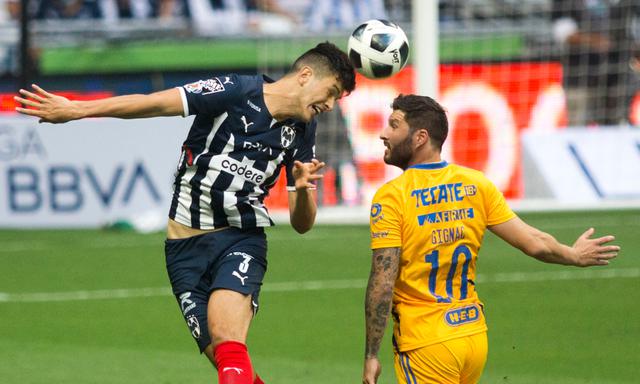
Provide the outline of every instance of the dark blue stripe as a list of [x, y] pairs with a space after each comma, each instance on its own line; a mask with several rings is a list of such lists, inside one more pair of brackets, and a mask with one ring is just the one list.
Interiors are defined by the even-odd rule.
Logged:
[[406, 382], [409, 384], [413, 384], [410, 379], [410, 377], [407, 369], [404, 363], [404, 353], [399, 353], [400, 364], [403, 371], [404, 371]]
[[418, 384], [415, 376], [410, 365], [410, 361], [408, 355], [405, 354], [406, 362], [407, 369], [412, 380], [412, 381], [409, 382], [413, 384]]
[[169, 216], [171, 219], [175, 219], [177, 210], [178, 202], [180, 191], [180, 182], [182, 178], [186, 172], [186, 164], [181, 164], [174, 181], [174, 191], [171, 205], [170, 207]]
[[571, 153], [577, 162], [598, 196], [601, 198], [605, 197], [603, 193], [597, 185], [595, 180], [591, 174], [584, 161], [579, 154], [577, 150], [573, 144], [568, 144], [568, 147]]
[[440, 161], [442, 162], [435, 163], [417, 164], [409, 167], [406, 169], [421, 169], [425, 170], [440, 169], [445, 167], [449, 164], [445, 161]]

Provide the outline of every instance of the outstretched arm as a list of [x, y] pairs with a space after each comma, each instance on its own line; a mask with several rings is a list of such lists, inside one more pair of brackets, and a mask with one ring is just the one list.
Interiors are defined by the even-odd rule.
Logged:
[[289, 192], [289, 201], [290, 221], [293, 228], [299, 233], [304, 233], [310, 230], [314, 224], [317, 208], [315, 198], [314, 185], [312, 182], [320, 179], [324, 176], [316, 173], [325, 166], [325, 163], [314, 159], [309, 163], [303, 163], [299, 161], [294, 161], [293, 171], [293, 175], [295, 179], [295, 191]]
[[519, 218], [515, 217], [507, 222], [488, 227], [491, 231], [513, 246], [521, 250], [526, 254], [543, 262], [584, 267], [599, 265], [608, 265], [610, 260], [616, 257], [620, 250], [619, 246], [605, 244], [615, 240], [614, 236], [609, 235], [597, 238], [591, 238], [595, 230], [591, 228], [584, 232], [575, 242], [572, 247], [559, 243], [554, 237], [527, 224]]
[[363, 384], [375, 384], [381, 372], [381, 366], [378, 357], [379, 348], [385, 331], [392, 304], [393, 290], [398, 273], [401, 249], [394, 246], [394, 248], [373, 249], [372, 264], [366, 294], [365, 302], [366, 336], [365, 358], [363, 374]]
[[103, 99], [88, 101], [71, 101], [64, 97], [48, 92], [34, 84], [33, 88], [35, 92], [31, 92], [23, 89], [19, 90], [22, 97], [13, 97], [16, 101], [31, 108], [17, 107], [16, 111], [23, 114], [39, 117], [41, 122], [62, 123], [89, 117], [110, 117], [131, 119], [150, 117], [183, 115], [183, 106], [180, 91], [176, 88], [145, 95], [138, 94], [112, 97]]

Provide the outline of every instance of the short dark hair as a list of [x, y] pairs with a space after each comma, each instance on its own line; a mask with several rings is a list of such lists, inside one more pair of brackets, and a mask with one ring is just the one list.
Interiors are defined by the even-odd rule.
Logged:
[[448, 120], [444, 108], [437, 102], [433, 99], [427, 96], [411, 95], [403, 95], [401, 94], [393, 100], [392, 107], [395, 110], [399, 110], [405, 113], [405, 119], [409, 126], [411, 134], [420, 129], [427, 129], [430, 139], [434, 141], [435, 146], [440, 150], [448, 135]]
[[346, 53], [341, 50], [335, 45], [329, 42], [324, 42], [309, 50], [300, 56], [293, 64], [290, 73], [300, 70], [303, 66], [307, 65], [325, 74], [331, 74], [335, 75], [341, 85], [343, 90], [350, 94], [355, 88], [355, 70], [351, 62]]

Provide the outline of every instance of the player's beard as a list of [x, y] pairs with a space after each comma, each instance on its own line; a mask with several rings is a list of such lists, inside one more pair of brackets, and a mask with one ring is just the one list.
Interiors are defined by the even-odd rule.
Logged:
[[408, 167], [410, 161], [413, 156], [412, 143], [412, 137], [410, 134], [407, 138], [398, 144], [388, 148], [388, 154], [384, 156], [384, 160], [387, 164], [398, 167], [404, 170]]

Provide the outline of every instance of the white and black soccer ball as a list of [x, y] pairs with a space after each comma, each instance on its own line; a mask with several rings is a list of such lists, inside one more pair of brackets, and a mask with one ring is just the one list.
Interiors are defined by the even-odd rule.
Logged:
[[369, 20], [356, 28], [349, 38], [348, 47], [348, 55], [356, 70], [366, 77], [372, 79], [379, 79], [388, 77], [394, 75], [404, 67], [407, 62], [409, 54], [409, 46], [407, 37], [403, 30], [396, 24], [386, 20]]

